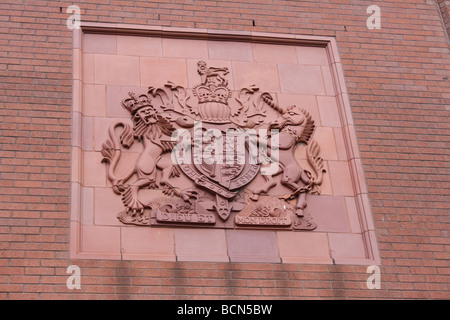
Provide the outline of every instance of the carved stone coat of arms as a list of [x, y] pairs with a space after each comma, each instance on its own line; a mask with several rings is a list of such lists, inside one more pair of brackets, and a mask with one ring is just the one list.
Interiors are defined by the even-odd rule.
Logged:
[[[228, 84], [229, 70], [225, 67], [208, 67], [204, 60], [197, 63], [199, 83], [191, 89], [169, 82], [162, 88], [150, 87], [146, 93], [131, 93], [120, 103], [131, 115], [132, 126], [124, 122], [114, 123], [109, 130], [109, 137], [103, 144], [101, 152], [113, 190], [122, 200], [124, 208], [118, 208], [117, 218], [124, 224], [142, 225], [235, 228], [262, 228], [296, 230], [312, 230], [317, 227], [312, 216], [305, 213], [308, 194], [320, 194], [320, 186], [325, 172], [319, 146], [312, 138], [315, 128], [314, 119], [301, 105], [279, 106], [270, 92], [262, 92], [254, 85], [231, 91]], [[119, 175], [116, 170], [119, 162], [123, 161], [122, 153], [134, 144], [140, 144], [142, 150], [128, 171]], [[305, 148], [306, 159], [308, 168], [303, 168], [294, 156], [294, 148]], [[289, 191], [282, 194], [276, 192], [278, 185]], [[159, 193], [145, 193], [149, 189], [156, 189]], [[252, 183], [258, 176], [260, 183]]]

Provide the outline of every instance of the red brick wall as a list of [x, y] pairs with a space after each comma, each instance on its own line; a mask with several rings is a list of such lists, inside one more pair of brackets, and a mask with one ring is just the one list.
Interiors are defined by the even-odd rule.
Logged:
[[[449, 193], [449, 84], [450, 54], [447, 40], [436, 3], [422, 0], [360, 1], [339, 0], [329, 1], [194, 1], [190, 0], [144, 1], [33, 1], [3, 0], [0, 4], [0, 265], [0, 299], [154, 298], [259, 298], [263, 296], [274, 298], [390, 298], [449, 299]], [[281, 264], [163, 262], [69, 260], [69, 225], [72, 50], [72, 33], [66, 26], [66, 8], [72, 4], [80, 5], [83, 21], [289, 33], [336, 37], [346, 77], [381, 255], [381, 290], [369, 290], [366, 286], [366, 266], [307, 265]], [[81, 290], [68, 290], [66, 268], [72, 263], [81, 267]], [[381, 29], [368, 30], [366, 8], [374, 3], [381, 8]]]

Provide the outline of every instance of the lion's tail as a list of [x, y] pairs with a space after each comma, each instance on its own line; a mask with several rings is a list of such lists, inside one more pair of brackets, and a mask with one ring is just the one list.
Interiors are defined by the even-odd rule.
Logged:
[[[109, 180], [113, 183], [119, 179], [115, 174], [115, 169], [120, 158], [121, 154], [121, 145], [127, 148], [131, 146], [134, 141], [134, 138], [131, 126], [122, 122], [118, 122], [110, 126], [109, 131], [109, 138], [102, 145], [101, 153], [103, 156], [102, 161], [108, 164], [107, 172]], [[122, 133], [120, 136], [120, 143], [115, 131], [117, 127], [123, 127]]]
[[268, 93], [263, 93], [261, 96], [262, 100], [266, 103], [273, 109], [280, 113], [281, 114], [285, 113], [284, 112], [283, 108], [281, 107], [277, 104], [275, 102], [273, 99], [273, 97]]

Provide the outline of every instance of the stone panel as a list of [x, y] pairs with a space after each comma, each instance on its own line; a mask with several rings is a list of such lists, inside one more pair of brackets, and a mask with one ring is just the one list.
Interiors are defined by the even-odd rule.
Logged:
[[[73, 138], [71, 227], [77, 247], [70, 250], [74, 257], [124, 259], [134, 260], [299, 263], [349, 263], [364, 264], [377, 256], [374, 240], [366, 187], [342, 70], [331, 38], [328, 47], [239, 41], [222, 41], [168, 37], [88, 34], [83, 37], [83, 47], [75, 49], [74, 95]], [[279, 128], [289, 134], [295, 145], [280, 158], [282, 173], [265, 179], [255, 167], [246, 167], [239, 179], [229, 180], [229, 186], [203, 167], [183, 166], [164, 173], [171, 160], [170, 128], [164, 141], [136, 134], [138, 111], [144, 110], [146, 102], [154, 110], [147, 109], [166, 118], [155, 118], [160, 123], [168, 122], [174, 127], [191, 128], [189, 120], [203, 121], [207, 128], [241, 127], [245, 130]], [[307, 183], [294, 174], [296, 170], [320, 179], [320, 183], [303, 188], [295, 187], [297, 183]], [[145, 144], [157, 145], [160, 141], [161, 155], [156, 148], [146, 161], [142, 160]], [[296, 135], [301, 123], [306, 134]], [[268, 34], [258, 34], [266, 39], [278, 38]], [[198, 176], [199, 172], [208, 178], [208, 184]], [[304, 120], [292, 124], [296, 115]], [[113, 160], [115, 154], [119, 154], [120, 161]], [[241, 33], [230, 32], [233, 37]]]

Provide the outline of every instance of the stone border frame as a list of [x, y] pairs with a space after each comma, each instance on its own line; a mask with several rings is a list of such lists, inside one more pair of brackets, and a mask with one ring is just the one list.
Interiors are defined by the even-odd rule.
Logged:
[[[80, 183], [80, 178], [82, 162], [81, 155], [77, 147], [81, 144], [82, 137], [81, 110], [83, 98], [82, 85], [82, 51], [81, 46], [83, 33], [138, 36], [149, 36], [165, 38], [244, 42], [252, 43], [292, 45], [304, 45], [322, 47], [326, 49], [341, 122], [345, 145], [355, 197], [355, 201], [366, 255], [366, 259], [334, 258], [332, 263], [339, 264], [363, 265], [380, 264], [380, 258], [366, 184], [360, 155], [358, 147], [348, 92], [346, 88], [342, 64], [339, 56], [336, 39], [332, 37], [263, 33], [259, 32], [230, 31], [133, 25], [81, 22], [81, 29], [73, 29], [73, 82], [72, 137], [70, 223], [70, 259], [123, 259], [122, 254], [102, 254], [80, 252], [80, 222], [83, 196]], [[152, 260], [165, 260], [164, 257], [154, 256]], [[305, 263], [294, 260], [282, 263]], [[306, 263], [325, 263], [320, 261]]]

